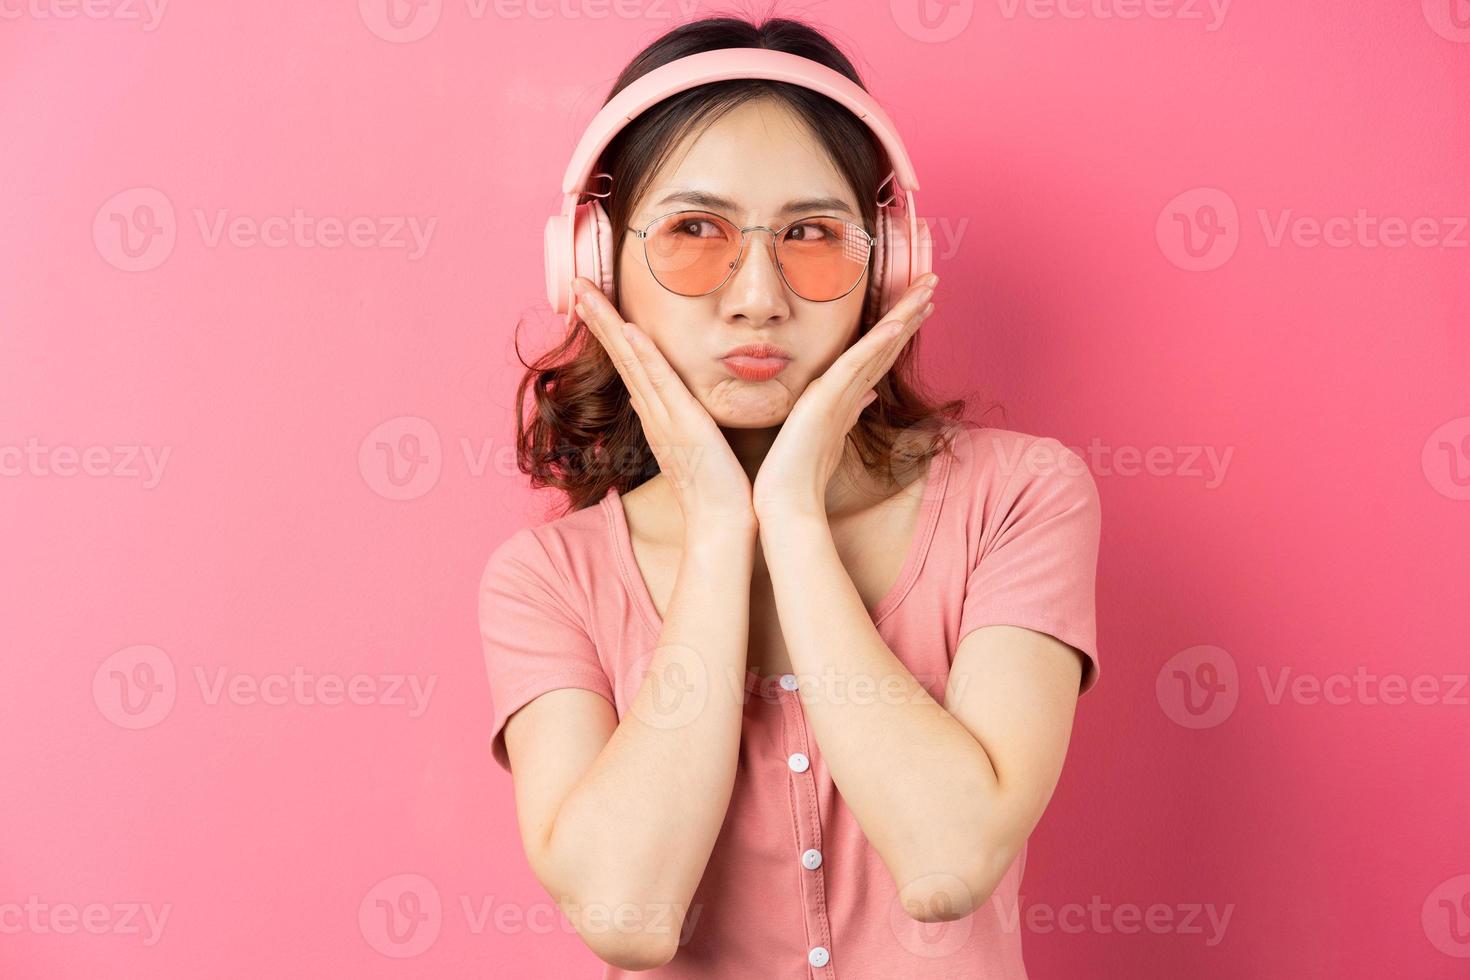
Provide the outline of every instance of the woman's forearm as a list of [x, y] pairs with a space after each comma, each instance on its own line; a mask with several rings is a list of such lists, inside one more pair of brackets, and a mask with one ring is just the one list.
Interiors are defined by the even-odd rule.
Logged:
[[[907, 903], [910, 886], [920, 890], [958, 881], [994, 883], [986, 818], [997, 810], [998, 783], [988, 755], [973, 735], [926, 690], [881, 638], [838, 554], [827, 522], [821, 517], [762, 515], [760, 539], [771, 576], [781, 629], [802, 689], [803, 708], [837, 787], [867, 837], [886, 864]], [[939, 896], [964, 906], [964, 896]], [[929, 900], [915, 892], [921, 905]]]
[[751, 527], [689, 528], [659, 643], [647, 663], [647, 674], [631, 705], [602, 751], [564, 800], [554, 820], [547, 848], [576, 902], [605, 916], [623, 905], [644, 932], [660, 931], [668, 956], [673, 954], [685, 916], [699, 913], [688, 908], [724, 821], [736, 772], [743, 708], [751, 580], [758, 530]]

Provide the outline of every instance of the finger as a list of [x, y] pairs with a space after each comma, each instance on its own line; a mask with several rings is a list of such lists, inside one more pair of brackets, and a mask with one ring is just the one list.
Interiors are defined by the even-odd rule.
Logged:
[[931, 312], [934, 304], [930, 302], [921, 309], [914, 312], [901, 321], [887, 321], [873, 332], [879, 334], [878, 344], [872, 359], [875, 363], [891, 353], [896, 355]]
[[933, 273], [928, 273], [910, 285], [905, 292], [884, 317], [880, 318], [879, 324], [896, 321], [907, 321], [922, 310], [933, 296], [939, 277]]
[[[626, 348], [630, 361], [619, 366], [639, 415], [665, 431], [674, 427], [673, 417], [676, 412], [702, 411], [702, 407], [689, 391], [650, 336], [638, 326], [624, 320], [600, 289], [584, 279], [578, 279], [586, 285], [579, 304], [600, 321], [600, 328], [608, 338], [603, 344], [613, 343], [615, 349]], [[634, 379], [629, 384], [628, 375]]]
[[650, 336], [635, 325], [628, 322], [625, 327], [625, 334], [631, 348], [639, 359], [642, 370], [649, 386], [659, 397], [667, 410], [668, 406], [666, 400], [669, 396], [677, 399], [679, 388], [670, 383], [678, 380], [671, 366]]
[[[937, 276], [930, 274], [914, 283], [884, 317], [842, 356], [851, 359], [843, 366], [851, 368], [853, 378], [858, 376], [866, 364], [880, 356], [887, 348], [892, 340], [903, 333], [903, 326], [909, 324], [922, 309], [932, 295]], [[896, 333], [892, 329], [895, 324], [900, 326]]]
[[614, 359], [636, 359], [632, 350], [622, 330], [625, 322], [619, 313], [598, 287], [582, 277], [575, 277], [573, 281], [573, 302], [575, 311]]
[[879, 325], [871, 332], [879, 335], [879, 341], [901, 337], [905, 334], [905, 326], [915, 325], [916, 318], [921, 318], [934, 293], [934, 288], [937, 283], [937, 276], [931, 273], [914, 282], [886, 316], [879, 321]]
[[[871, 389], [890, 369], [912, 337], [933, 311], [935, 305], [931, 302], [907, 320], [897, 325], [898, 329], [873, 357], [860, 369], [858, 377], [862, 382], [855, 389], [860, 394], [865, 390]], [[892, 325], [885, 325], [885, 330], [890, 329]]]
[[659, 402], [655, 386], [650, 379], [642, 357], [624, 332], [626, 323], [601, 290], [584, 278], [578, 276], [574, 281], [574, 289], [579, 282], [585, 287], [574, 301], [574, 308], [603, 346], [615, 368], [623, 379], [636, 409], [641, 416]]
[[933, 309], [929, 299], [933, 293], [932, 283], [938, 278], [931, 275], [917, 281], [883, 319], [851, 348], [839, 360], [839, 376], [845, 376], [847, 394], [855, 397], [874, 385], [889, 368], [914, 332]]
[[919, 311], [903, 323], [894, 331], [890, 340], [874, 361], [884, 365], [884, 371], [895, 359], [934, 310], [934, 302], [929, 302]]

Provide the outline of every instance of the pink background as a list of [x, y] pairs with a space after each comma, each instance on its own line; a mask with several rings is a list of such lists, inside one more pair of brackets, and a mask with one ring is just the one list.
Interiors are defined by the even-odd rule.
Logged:
[[[473, 593], [486, 556], [506, 535], [549, 514], [513, 464], [514, 322], [531, 317], [530, 346], [549, 337], [540, 239], [570, 147], [628, 57], [686, 16], [675, 3], [429, 1], [390, 22], [383, 1], [166, 5], [156, 20], [141, 3], [8, 0], [0, 6], [0, 522], [4, 667], [0, 693], [0, 976], [31, 978], [599, 976], [600, 969], [529, 873], [517, 835], [509, 778], [492, 765]], [[1032, 847], [1023, 892], [1028, 968], [1038, 977], [1464, 977], [1470, 969], [1466, 649], [1470, 515], [1470, 231], [1466, 231], [1470, 5], [1439, 2], [1205, 4], [1199, 0], [956, 3], [927, 9], [899, 1], [779, 6], [835, 31], [903, 132], [917, 167], [942, 279], [922, 354], [939, 387], [1005, 403], [988, 422], [1059, 438], [1092, 462], [1105, 504], [1098, 595], [1103, 680], [1080, 704], [1069, 761]], [[265, 220], [302, 209], [309, 231]], [[297, 671], [322, 687], [280, 687]], [[392, 678], [417, 677], [421, 702]]]

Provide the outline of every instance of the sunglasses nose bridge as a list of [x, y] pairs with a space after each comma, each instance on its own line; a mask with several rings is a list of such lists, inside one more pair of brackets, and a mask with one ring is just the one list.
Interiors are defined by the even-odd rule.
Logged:
[[763, 231], [768, 232], [770, 236], [768, 240], [768, 252], [777, 271], [778, 277], [784, 278], [777, 250], [777, 229], [773, 229], [767, 226], [751, 226], [738, 229], [740, 233], [739, 249], [736, 256], [732, 262], [726, 281], [734, 277], [742, 267], [746, 252], [746, 245], [751, 237], [750, 232]]

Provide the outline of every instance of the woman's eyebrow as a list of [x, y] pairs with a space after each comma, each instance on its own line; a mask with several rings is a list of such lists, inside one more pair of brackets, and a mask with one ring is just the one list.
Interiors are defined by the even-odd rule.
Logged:
[[[669, 193], [655, 203], [657, 207], [676, 201], [692, 203], [707, 209], [737, 212], [741, 210], [737, 203], [725, 197], [708, 192], [690, 189], [680, 189]], [[854, 215], [852, 208], [839, 198], [828, 196], [821, 196], [794, 200], [789, 202], [777, 213], [782, 215], [799, 212], [805, 213], [813, 211], [836, 212]]]

